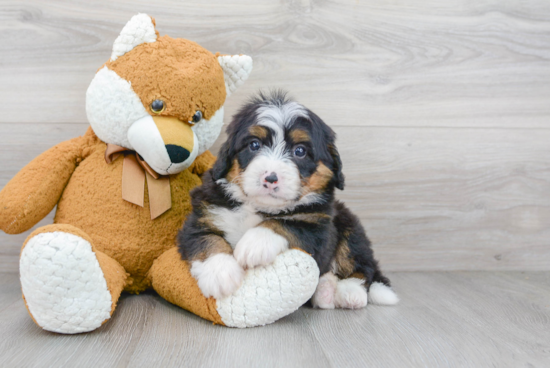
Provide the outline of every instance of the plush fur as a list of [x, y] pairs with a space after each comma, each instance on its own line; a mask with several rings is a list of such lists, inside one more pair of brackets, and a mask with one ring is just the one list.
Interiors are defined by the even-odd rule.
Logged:
[[[345, 205], [334, 198], [335, 189], [343, 189], [345, 180], [342, 171], [342, 163], [335, 145], [335, 133], [313, 112], [287, 97], [283, 92], [274, 92], [268, 95], [260, 94], [243, 107], [234, 117], [227, 129], [228, 137], [212, 170], [205, 174], [203, 185], [192, 192], [193, 213], [189, 217], [178, 237], [180, 253], [184, 259], [194, 263], [207, 262], [220, 254], [232, 255], [245, 270], [271, 263], [277, 255], [289, 248], [299, 248], [312, 255], [319, 267], [322, 277], [312, 304], [322, 308], [361, 308], [367, 304], [367, 290], [375, 282], [386, 286], [388, 293], [392, 293], [389, 280], [382, 274], [374, 257], [371, 245], [359, 220]], [[229, 295], [238, 285], [225, 290]], [[200, 286], [202, 277], [210, 276], [196, 275]], [[386, 297], [374, 299], [387, 301], [392, 298]]]
[[[191, 210], [189, 191], [200, 184], [203, 173], [212, 166], [215, 157], [207, 150], [219, 135], [223, 121], [223, 106], [227, 92], [233, 92], [249, 76], [252, 66], [251, 58], [243, 54], [228, 58], [213, 54], [191, 41], [158, 36], [151, 17], [141, 13], [130, 20], [114, 45], [111, 60], [99, 69], [88, 90], [86, 107], [91, 126], [85, 135], [59, 144], [36, 158], [18, 173], [0, 192], [0, 229], [8, 233], [21, 233], [31, 228], [57, 206], [54, 224], [39, 228], [28, 237], [21, 259], [22, 291], [32, 318], [41, 328], [62, 333], [75, 333], [93, 330], [106, 321], [114, 311], [121, 291], [139, 293], [152, 287], [165, 299], [216, 323], [244, 327], [269, 323], [295, 310], [314, 292], [318, 270], [309, 256], [304, 255], [294, 265], [296, 284], [289, 284], [284, 261], [278, 268], [267, 269], [260, 275], [245, 275], [238, 263], [234, 261], [234, 270], [218, 277], [224, 281], [229, 273], [236, 284], [253, 285], [218, 306], [218, 300], [204, 297], [192, 275], [212, 274], [219, 262], [211, 261], [192, 269], [178, 254], [175, 241], [178, 230]], [[169, 175], [171, 208], [152, 221], [150, 213], [149, 178], [143, 192], [143, 208], [122, 199], [124, 154], [106, 163], [106, 144], [115, 144], [134, 151], [159, 175]], [[267, 278], [281, 281], [282, 298], [276, 301], [259, 298], [253, 286], [272, 287], [261, 283]], [[151, 108], [154, 100], [162, 100], [164, 108], [155, 112]], [[238, 312], [231, 306], [245, 303], [247, 307]], [[220, 296], [215, 290], [207, 295]], [[187, 149], [186, 158], [179, 154]]]

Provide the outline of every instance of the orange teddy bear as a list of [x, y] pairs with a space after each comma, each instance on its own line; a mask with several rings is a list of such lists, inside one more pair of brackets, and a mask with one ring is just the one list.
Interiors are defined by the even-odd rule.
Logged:
[[177, 251], [175, 237], [191, 208], [189, 191], [201, 183], [201, 176], [216, 160], [208, 150], [218, 137], [223, 125], [223, 107], [226, 98], [247, 79], [252, 69], [252, 59], [245, 55], [215, 55], [193, 42], [159, 35], [155, 28], [154, 18], [139, 13], [129, 21], [115, 42], [110, 60], [99, 69], [87, 91], [86, 106], [90, 127], [85, 135], [59, 144], [36, 158], [18, 173], [0, 192], [0, 229], [11, 234], [21, 233], [31, 228], [57, 206], [54, 224], [39, 228], [28, 237], [21, 252], [20, 268], [22, 289], [28, 311], [37, 325], [47, 330], [62, 333], [76, 333], [94, 330], [107, 321], [115, 310], [121, 291], [139, 293], [151, 287], [167, 300], [217, 324], [238, 327], [249, 327], [270, 323], [294, 311], [312, 296], [320, 273], [313, 259], [303, 252], [292, 250], [280, 255], [272, 265], [249, 270], [241, 287], [232, 295], [222, 300], [204, 297]]

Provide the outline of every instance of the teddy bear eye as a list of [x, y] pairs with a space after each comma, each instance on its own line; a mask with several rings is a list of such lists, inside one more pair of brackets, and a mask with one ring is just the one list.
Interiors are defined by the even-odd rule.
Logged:
[[198, 123], [202, 118], [202, 112], [200, 111], [196, 111], [192, 118], [192, 120], [188, 123], [194, 124]]
[[165, 104], [163, 100], [157, 99], [152, 102], [150, 107], [152, 112], [159, 114], [164, 111], [165, 107]]

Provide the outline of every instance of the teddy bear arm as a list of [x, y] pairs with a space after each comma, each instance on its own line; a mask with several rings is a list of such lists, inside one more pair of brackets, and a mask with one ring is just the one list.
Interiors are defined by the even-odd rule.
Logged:
[[316, 290], [319, 278], [319, 269], [315, 261], [311, 256], [300, 250], [292, 249], [278, 255], [272, 265], [248, 270], [240, 288], [231, 295], [220, 300], [204, 296], [191, 272], [189, 263], [183, 260], [176, 247], [169, 249], [155, 260], [148, 274], [152, 286], [159, 295], [170, 302], [216, 324], [239, 328], [259, 326], [271, 323], [293, 312], [309, 300]]
[[211, 152], [207, 150], [202, 154], [198, 156], [190, 167], [189, 170], [200, 177], [214, 165], [216, 158]]
[[55, 206], [59, 200], [63, 191], [82, 156], [82, 136], [61, 143], [51, 148], [34, 159], [21, 170], [0, 192], [0, 229], [9, 234], [17, 234], [28, 230], [46, 216]]

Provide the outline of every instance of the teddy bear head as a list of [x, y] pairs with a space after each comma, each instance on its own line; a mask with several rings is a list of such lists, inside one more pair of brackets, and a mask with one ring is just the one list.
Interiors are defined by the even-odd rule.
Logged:
[[89, 122], [97, 137], [106, 143], [118, 145], [137, 152], [153, 170], [162, 175], [175, 174], [182, 171], [191, 165], [197, 156], [209, 149], [222, 130], [225, 99], [247, 79], [252, 69], [252, 59], [245, 55], [215, 55], [192, 41], [166, 36], [160, 37], [155, 28], [155, 20], [146, 14], [137, 14], [128, 22], [114, 43], [111, 58], [98, 70], [87, 91], [86, 98], [86, 109]]

